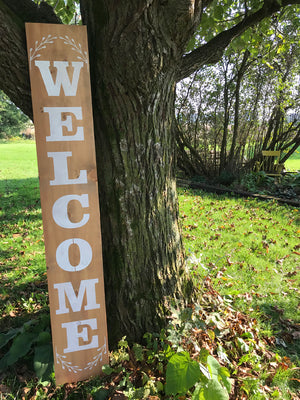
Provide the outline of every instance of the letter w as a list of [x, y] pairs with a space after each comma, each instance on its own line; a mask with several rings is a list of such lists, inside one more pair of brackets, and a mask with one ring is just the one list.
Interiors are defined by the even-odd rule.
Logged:
[[86, 310], [91, 310], [100, 308], [100, 304], [96, 304], [96, 299], [95, 284], [98, 283], [98, 279], [91, 279], [87, 280], [82, 280], [80, 285], [77, 297], [76, 295], [71, 282], [69, 282], [54, 284], [54, 288], [58, 290], [59, 308], [56, 312], [56, 314], [62, 314], [69, 313], [69, 309], [66, 305], [66, 298], [67, 298], [71, 307], [73, 312], [77, 312], [81, 310], [83, 302], [84, 295], [86, 294], [86, 306], [83, 308]]
[[72, 80], [71, 82], [69, 76], [67, 69], [69, 62], [65, 61], [54, 61], [53, 64], [57, 71], [56, 77], [56, 81], [53, 80], [52, 75], [50, 71], [50, 61], [35, 61], [35, 65], [39, 68], [43, 80], [48, 94], [48, 96], [59, 96], [62, 86], [66, 96], [75, 96], [77, 91], [78, 84], [80, 72], [83, 66], [83, 62], [73, 62], [71, 63], [74, 70]]

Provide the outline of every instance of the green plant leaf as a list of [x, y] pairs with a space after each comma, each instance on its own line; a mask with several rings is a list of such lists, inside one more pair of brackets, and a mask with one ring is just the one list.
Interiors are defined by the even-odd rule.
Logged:
[[143, 361], [144, 357], [143, 356], [143, 348], [142, 346], [138, 344], [134, 344], [133, 346], [133, 350], [135, 357], [137, 361]]
[[166, 394], [184, 394], [200, 379], [201, 375], [199, 364], [195, 361], [191, 360], [189, 353], [185, 352], [181, 352], [176, 354], [171, 357], [167, 366], [166, 377]]
[[206, 386], [203, 391], [203, 398], [206, 400], [228, 400], [229, 396], [227, 392], [221, 385], [218, 380], [214, 379], [211, 379]]
[[12, 329], [6, 333], [1, 333], [0, 336], [0, 350], [3, 347], [12, 339], [21, 331], [21, 328], [16, 328], [18, 329]]
[[243, 353], [245, 353], [249, 352], [249, 346], [242, 338], [238, 338], [237, 341], [239, 347]]
[[216, 5], [214, 8], [214, 16], [216, 19], [221, 20], [223, 17], [224, 10], [222, 5]]
[[32, 344], [36, 339], [36, 333], [24, 332], [16, 337], [14, 340], [12, 345], [9, 351], [8, 350], [7, 366], [13, 365], [16, 361], [24, 356], [30, 351]]
[[202, 387], [203, 386], [199, 384], [197, 385], [196, 386], [192, 396], [192, 400], [205, 400], [203, 396], [204, 396], [203, 394], [204, 388]]
[[201, 380], [202, 381], [206, 383], [207, 381], [211, 379], [211, 377], [209, 369], [205, 367], [205, 366], [200, 363], [199, 366], [201, 373], [202, 373]]
[[93, 393], [93, 399], [96, 400], [105, 400], [109, 398], [110, 391], [106, 389], [102, 389], [102, 388], [97, 391], [98, 392]]
[[51, 334], [49, 332], [45, 331], [41, 332], [40, 332], [38, 336], [37, 343], [38, 345], [42, 345], [49, 344], [51, 341]]
[[229, 393], [231, 389], [231, 383], [229, 379], [230, 375], [229, 371], [226, 367], [222, 367], [219, 363], [214, 357], [210, 356], [208, 356], [207, 360], [208, 368], [210, 371], [212, 376], [212, 380], [217, 380], [218, 382], [221, 381], [225, 387], [228, 392]]
[[221, 366], [219, 363], [213, 356], [209, 355], [207, 358], [207, 362], [208, 368], [211, 374], [212, 379], [217, 379], [219, 374], [219, 369], [220, 371]]
[[107, 364], [106, 364], [102, 366], [102, 372], [107, 375], [110, 375], [113, 371], [114, 373], [114, 369], [112, 368]]
[[3, 370], [5, 370], [8, 366], [8, 364], [9, 352], [8, 352], [1, 358], [0, 363], [0, 371]]
[[37, 346], [35, 347], [34, 360], [34, 369], [35, 371], [37, 376], [41, 379], [47, 379], [49, 376], [53, 371], [53, 353], [52, 346], [49, 344], [42, 344], [44, 345]]

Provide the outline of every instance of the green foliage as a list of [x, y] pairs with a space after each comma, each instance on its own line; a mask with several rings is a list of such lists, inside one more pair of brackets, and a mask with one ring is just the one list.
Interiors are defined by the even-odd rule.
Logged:
[[291, 174], [287, 174], [280, 178], [279, 182], [275, 179], [267, 175], [263, 170], [259, 172], [251, 172], [242, 176], [239, 181], [235, 182], [235, 186], [241, 189], [255, 193], [259, 193], [273, 196], [278, 197], [282, 197], [288, 199], [293, 199], [298, 200], [300, 193], [300, 182], [299, 173]]
[[24, 129], [30, 122], [29, 118], [18, 109], [8, 98], [3, 91], [0, 91], [0, 139], [13, 137], [19, 135], [22, 129]]
[[[0, 151], [3, 156], [0, 160], [1, 232], [0, 271], [3, 284], [0, 288], [0, 304], [1, 316], [0, 353], [3, 379], [1, 389], [6, 385], [11, 391], [6, 399], [35, 397], [39, 399], [54, 398], [59, 400], [81, 398], [106, 399], [124, 395], [129, 399], [144, 399], [155, 398], [167, 400], [185, 398], [196, 400], [227, 399], [230, 391], [251, 399], [264, 399], [268, 398], [291, 399], [292, 384], [297, 382], [297, 348], [294, 342], [286, 344], [282, 331], [292, 340], [296, 337], [299, 277], [295, 270], [299, 249], [299, 212], [295, 208], [253, 200], [211, 195], [196, 191], [179, 191], [180, 211], [185, 245], [190, 254], [187, 264], [187, 272], [199, 293], [198, 302], [187, 306], [176, 303], [170, 311], [168, 327], [159, 333], [146, 333], [144, 343], [130, 344], [124, 336], [110, 356], [110, 364], [103, 367], [104, 376], [74, 385], [66, 385], [57, 389], [53, 383], [53, 364], [47, 302], [44, 261], [35, 149], [34, 143], [22, 142], [0, 143]], [[263, 319], [268, 324], [258, 325], [257, 319]], [[276, 340], [288, 347], [275, 347]], [[179, 373], [178, 382], [171, 375]], [[176, 371], [177, 362], [183, 367]], [[167, 389], [173, 393], [167, 395]]]
[[[190, 177], [196, 174], [213, 177], [230, 172], [235, 175], [246, 169], [250, 170], [253, 161], [259, 157], [262, 149], [284, 151], [299, 144], [299, 120], [290, 121], [292, 115], [300, 115], [299, 88], [297, 83], [299, 72], [299, 37], [298, 32], [299, 8], [290, 7], [284, 12], [262, 21], [253, 28], [249, 29], [234, 39], [219, 62], [213, 65], [203, 67], [196, 74], [180, 83], [177, 88], [177, 114], [179, 130], [178, 137], [178, 167]], [[222, 31], [233, 26], [261, 6], [263, 2], [219, 2], [213, 1], [204, 13], [198, 34], [189, 42], [188, 51], [193, 50]], [[229, 176], [222, 175], [220, 180], [230, 182]]]
[[219, 176], [219, 177], [216, 178], [216, 181], [221, 184], [227, 186], [231, 185], [236, 179], [236, 176], [230, 171], [223, 170]]
[[179, 394], [184, 395], [199, 381], [202, 376], [199, 366], [198, 361], [191, 360], [189, 352], [181, 352], [172, 356], [169, 361], [167, 366], [166, 375], [166, 394]]
[[[66, 24], [74, 23], [78, 23], [81, 21], [79, 11], [79, 7], [80, 1], [78, 0], [46, 0], [49, 5], [52, 6], [55, 12], [65, 25]], [[40, 0], [33, 0], [37, 3], [39, 3], [42, 1]]]
[[192, 397], [193, 400], [209, 400], [214, 399], [227, 400], [231, 389], [231, 384], [229, 380], [230, 374], [227, 368], [221, 366], [215, 358], [209, 355], [207, 358], [205, 367], [196, 361], [191, 359], [189, 352], [179, 352], [171, 357], [168, 363], [166, 373], [166, 394], [182, 395], [187, 394], [192, 387], [196, 384], [196, 387]]
[[27, 322], [20, 328], [12, 329], [6, 333], [0, 333], [0, 349], [7, 350], [4, 354], [0, 361], [0, 370], [4, 371], [18, 362], [23, 359], [30, 363], [34, 368], [36, 374], [40, 379], [42, 381], [49, 379], [53, 371], [53, 357], [50, 330], [50, 323], [48, 315], [43, 315], [41, 318]]
[[263, 171], [258, 171], [260, 172], [251, 172], [242, 176], [240, 183], [243, 188], [251, 192], [260, 192], [265, 191], [267, 190], [269, 186], [274, 186], [274, 178], [270, 177]]

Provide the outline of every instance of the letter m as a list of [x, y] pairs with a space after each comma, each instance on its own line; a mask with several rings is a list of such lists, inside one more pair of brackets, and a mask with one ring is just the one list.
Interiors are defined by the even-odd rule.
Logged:
[[84, 308], [86, 310], [100, 309], [100, 304], [96, 304], [96, 297], [95, 286], [97, 282], [98, 284], [98, 279], [90, 279], [88, 280], [82, 280], [78, 291], [78, 295], [76, 295], [71, 282], [66, 282], [62, 283], [54, 284], [54, 288], [58, 290], [59, 309], [56, 310], [56, 314], [62, 314], [69, 313], [69, 309], [66, 304], [66, 299], [68, 299], [70, 307], [71, 307], [73, 312], [77, 312], [81, 310], [83, 303], [84, 295], [86, 295], [86, 304]]
[[50, 61], [42, 61], [38, 60], [40, 61], [35, 61], [35, 64], [39, 69], [47, 91], [48, 96], [59, 96], [62, 86], [66, 96], [75, 96], [77, 91], [78, 84], [80, 72], [83, 66], [83, 62], [73, 62], [71, 63], [74, 70], [72, 79], [71, 81], [67, 69], [69, 66], [69, 62], [65, 61], [54, 61], [53, 64], [57, 70], [55, 83], [50, 70]]

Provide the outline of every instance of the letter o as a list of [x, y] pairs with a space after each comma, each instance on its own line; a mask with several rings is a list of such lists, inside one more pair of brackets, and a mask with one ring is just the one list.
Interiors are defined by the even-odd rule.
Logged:
[[[70, 272], [75, 272], [80, 271], [88, 267], [92, 260], [92, 249], [89, 243], [83, 239], [77, 238], [72, 239], [68, 239], [64, 241], [57, 247], [56, 254], [56, 261], [59, 267], [64, 270]], [[80, 260], [78, 265], [76, 266], [71, 265], [69, 258], [69, 248], [72, 244], [76, 244], [79, 248], [80, 254]]]

